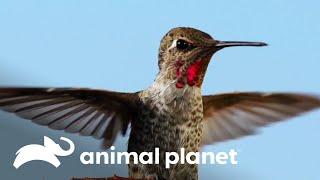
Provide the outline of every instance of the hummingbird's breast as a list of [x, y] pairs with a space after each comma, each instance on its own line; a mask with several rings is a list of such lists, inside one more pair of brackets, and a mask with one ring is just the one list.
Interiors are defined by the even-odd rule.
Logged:
[[157, 173], [162, 172], [167, 179], [172, 176], [180, 171], [197, 171], [197, 167], [193, 165], [181, 164], [172, 169], [165, 169], [164, 152], [175, 152], [180, 153], [180, 148], [185, 148], [186, 152], [194, 151], [193, 152], [198, 151], [200, 144], [200, 140], [202, 133], [203, 108], [202, 103], [201, 89], [195, 86], [177, 89], [174, 83], [162, 85], [156, 84], [140, 94], [141, 102], [141, 108], [137, 119], [133, 121], [129, 140], [128, 151], [141, 153], [142, 151], [153, 152], [155, 148], [160, 148], [160, 164], [158, 165], [148, 166], [149, 171]]

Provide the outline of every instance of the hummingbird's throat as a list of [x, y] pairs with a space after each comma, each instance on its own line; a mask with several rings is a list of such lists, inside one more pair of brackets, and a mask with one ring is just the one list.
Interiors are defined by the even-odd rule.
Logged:
[[176, 76], [177, 80], [176, 85], [177, 88], [182, 88], [187, 84], [190, 86], [196, 86], [200, 87], [202, 82], [203, 76], [203, 75], [207, 62], [204, 61], [200, 59], [201, 60], [197, 60], [191, 64], [185, 69], [186, 68], [183, 68], [184, 63], [180, 60], [177, 61], [175, 65], [176, 65]]

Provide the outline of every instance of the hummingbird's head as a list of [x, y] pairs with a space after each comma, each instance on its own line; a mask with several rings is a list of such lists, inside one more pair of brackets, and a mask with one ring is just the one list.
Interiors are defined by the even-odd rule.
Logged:
[[183, 27], [179, 27], [170, 30], [163, 38], [161, 41], [159, 52], [159, 59], [158, 63], [160, 71], [161, 77], [171, 80], [176, 80], [176, 88], [181, 88], [186, 85], [191, 86], [201, 86], [208, 64], [213, 54], [218, 51], [226, 47], [237, 46], [264, 46], [268, 44], [260, 42], [251, 42], [229, 41], [219, 41], [214, 39], [208, 34], [199, 30], [192, 28]]

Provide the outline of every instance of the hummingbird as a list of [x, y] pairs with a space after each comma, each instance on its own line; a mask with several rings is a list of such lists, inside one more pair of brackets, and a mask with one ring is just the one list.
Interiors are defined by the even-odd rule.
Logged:
[[202, 86], [208, 65], [213, 55], [220, 50], [228, 47], [243, 46], [264, 46], [268, 44], [261, 42], [229, 41], [216, 40], [206, 33], [190, 27], [178, 27], [172, 29], [162, 38], [158, 54], [158, 63], [159, 71], [154, 81], [147, 89], [130, 93], [105, 90], [81, 88], [60, 88], [4, 87], [0, 88], [0, 108], [36, 123], [54, 129], [102, 139], [102, 148], [110, 148], [119, 134], [124, 135], [131, 128], [128, 143], [128, 152], [152, 152], [158, 147], [160, 151], [160, 163], [146, 165], [130, 161], [129, 167], [129, 178], [138, 179], [183, 180], [198, 180], [198, 168], [196, 164], [180, 163], [165, 169], [164, 158], [164, 152], [176, 152], [180, 155], [180, 149], [184, 147], [186, 152], [199, 152], [202, 146], [254, 134], [258, 128], [293, 117], [320, 107], [320, 99], [316, 96], [304, 93], [292, 93], [282, 92], [276, 93], [254, 92], [234, 92], [211, 95], [202, 95]]

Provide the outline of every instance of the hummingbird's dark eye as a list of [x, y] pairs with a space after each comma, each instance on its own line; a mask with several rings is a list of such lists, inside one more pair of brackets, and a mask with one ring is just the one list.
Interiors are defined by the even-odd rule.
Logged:
[[178, 39], [176, 43], [176, 48], [179, 50], [187, 50], [193, 47], [192, 44], [184, 40], [180, 39]]

